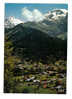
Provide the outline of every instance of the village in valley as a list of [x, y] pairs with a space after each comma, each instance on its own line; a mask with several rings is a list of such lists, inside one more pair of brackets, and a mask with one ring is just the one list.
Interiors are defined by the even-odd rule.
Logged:
[[[40, 63], [35, 63], [31, 64], [31, 62], [29, 63], [25, 62], [25, 65], [21, 63], [18, 63], [18, 65], [15, 69], [14, 73], [15, 77], [15, 78], [16, 83], [17, 81], [16, 86], [19, 86], [21, 89], [22, 90], [18, 90], [16, 89], [18, 93], [18, 91], [20, 92], [24, 91], [24, 93], [57, 93], [62, 94], [66, 93], [66, 62], [64, 60], [60, 60], [58, 61], [53, 64], [43, 64], [39, 62]], [[26, 90], [23, 89], [24, 87]]]

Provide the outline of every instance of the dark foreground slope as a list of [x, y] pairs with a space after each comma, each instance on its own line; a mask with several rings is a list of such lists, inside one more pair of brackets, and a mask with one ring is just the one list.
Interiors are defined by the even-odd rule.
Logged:
[[[44, 32], [41, 30], [40, 31], [37, 27], [36, 29], [31, 27], [31, 25], [29, 26], [30, 23], [27, 24], [29, 25], [25, 24], [27, 25], [23, 24], [20, 24], [13, 28], [7, 31], [9, 32], [6, 33], [6, 37], [7, 36], [9, 40], [11, 40], [13, 44], [15, 49], [13, 50], [17, 53], [14, 54], [19, 54], [24, 57], [24, 56], [27, 56], [32, 57], [34, 54], [34, 57], [40, 57], [38, 58], [42, 57], [46, 57], [50, 55], [55, 55], [56, 57], [60, 56], [58, 57], [66, 57], [67, 40], [63, 40], [59, 39], [56, 37], [51, 37], [48, 33]], [[32, 25], [34, 24], [32, 23], [31, 23]], [[26, 52], [26, 55], [25, 54]]]

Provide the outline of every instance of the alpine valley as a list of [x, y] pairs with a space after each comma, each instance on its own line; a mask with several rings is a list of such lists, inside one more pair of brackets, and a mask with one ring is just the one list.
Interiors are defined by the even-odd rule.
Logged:
[[[49, 11], [50, 12], [44, 14], [44, 18], [42, 20], [30, 21], [24, 22], [19, 19], [14, 18], [14, 17], [5, 18], [5, 80], [4, 87], [5, 85], [4, 92], [23, 93], [62, 93], [62, 94], [66, 93], [66, 68], [67, 54], [67, 27], [68, 11], [65, 9], [56, 9]], [[10, 76], [11, 75], [8, 79], [7, 77], [10, 72]], [[7, 71], [7, 70], [9, 70], [8, 74]], [[6, 67], [7, 65], [10, 67]], [[9, 78], [11, 82], [9, 82]], [[9, 89], [8, 87], [9, 85]]]

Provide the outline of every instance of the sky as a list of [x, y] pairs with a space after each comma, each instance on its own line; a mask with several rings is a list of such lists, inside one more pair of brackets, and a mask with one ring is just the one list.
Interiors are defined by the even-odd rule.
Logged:
[[38, 19], [41, 20], [44, 18], [42, 17], [44, 13], [46, 13], [51, 10], [53, 9], [57, 9], [55, 8], [60, 9], [67, 9], [67, 7], [68, 9], [67, 4], [23, 4], [19, 3], [21, 4], [10, 3], [6, 3], [5, 6], [5, 17], [7, 17], [14, 16], [14, 17], [19, 19], [23, 21], [25, 20], [28, 21], [32, 20], [30, 21]]

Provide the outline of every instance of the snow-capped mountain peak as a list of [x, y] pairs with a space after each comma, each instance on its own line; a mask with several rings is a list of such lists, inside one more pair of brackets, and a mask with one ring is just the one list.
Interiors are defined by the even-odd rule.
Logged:
[[5, 27], [7, 28], [11, 28], [17, 25], [18, 24], [22, 23], [24, 22], [12, 16], [11, 16], [5, 19]]
[[12, 24], [16, 25], [24, 22], [20, 21], [22, 20], [17, 19], [12, 16], [8, 18], [10, 19], [9, 20]]
[[66, 9], [52, 9], [54, 10], [50, 11], [46, 14], [45, 15], [46, 18], [50, 20], [58, 20], [58, 19], [66, 16], [68, 12]]

